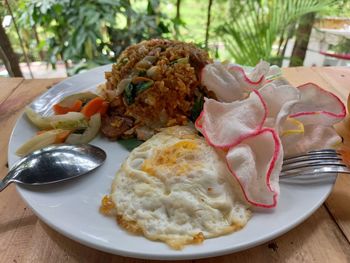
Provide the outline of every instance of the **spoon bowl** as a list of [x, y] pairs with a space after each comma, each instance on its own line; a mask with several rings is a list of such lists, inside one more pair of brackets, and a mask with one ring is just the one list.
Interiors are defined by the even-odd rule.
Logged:
[[54, 183], [68, 180], [86, 174], [102, 165], [106, 158], [106, 154], [105, 151], [98, 147], [88, 144], [77, 145], [61, 144], [46, 147], [36, 151], [24, 157], [15, 163], [8, 173], [0, 183], [0, 191], [1, 191], [12, 182], [29, 185], [38, 185]]

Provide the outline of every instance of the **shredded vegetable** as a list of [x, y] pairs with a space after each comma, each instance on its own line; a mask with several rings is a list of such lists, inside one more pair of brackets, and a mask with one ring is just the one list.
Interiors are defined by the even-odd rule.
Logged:
[[48, 121], [48, 117], [44, 117], [35, 112], [32, 108], [28, 107], [26, 107], [25, 112], [26, 115], [32, 124], [33, 124], [38, 128], [42, 130], [49, 129], [53, 128], [52, 127], [49, 120]]
[[79, 129], [83, 129], [88, 127], [88, 122], [84, 115], [85, 114], [83, 114], [79, 112], [68, 112], [68, 113], [61, 115], [55, 115], [48, 117], [49, 120], [52, 127], [58, 129], [67, 129], [72, 130]]
[[62, 99], [58, 104], [63, 107], [70, 107], [78, 100], [82, 101], [83, 105], [84, 104], [93, 99], [96, 97], [97, 97], [97, 95], [91, 92], [81, 92], [83, 93], [78, 93], [70, 95]]
[[104, 101], [105, 102], [103, 98], [99, 97], [97, 97], [91, 100], [82, 108], [81, 113], [84, 114], [85, 117], [89, 118], [93, 115], [100, 111], [103, 106]]
[[68, 96], [52, 107], [56, 115], [46, 116], [42, 116], [29, 107], [26, 107], [25, 114], [33, 125], [34, 124], [39, 130], [34, 137], [26, 142], [17, 150], [16, 154], [19, 156], [23, 156], [33, 151], [52, 144], [63, 143], [80, 144], [89, 143], [98, 133], [101, 126], [101, 116], [106, 114], [109, 105], [107, 101], [93, 93], [89, 92], [85, 92]]
[[73, 105], [69, 106], [63, 106], [59, 103], [54, 105], [53, 108], [55, 114], [65, 114], [69, 112], [78, 112], [80, 111], [83, 104], [84, 103], [80, 100], [76, 100]]
[[15, 153], [19, 156], [24, 156], [34, 151], [53, 144], [57, 143], [61, 143], [69, 133], [69, 131], [61, 129], [56, 129], [54, 130], [50, 130], [36, 135], [29, 140], [20, 147]]
[[81, 134], [76, 134], [74, 133], [70, 134], [66, 140], [66, 143], [75, 144], [83, 144], [88, 143], [98, 134], [101, 124], [101, 117], [100, 113], [97, 113], [90, 117], [89, 125], [87, 129]]

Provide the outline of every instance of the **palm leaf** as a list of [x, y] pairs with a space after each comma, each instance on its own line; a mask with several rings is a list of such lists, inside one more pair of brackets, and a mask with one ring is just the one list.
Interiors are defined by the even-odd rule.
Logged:
[[228, 51], [236, 63], [254, 66], [262, 59], [269, 61], [273, 60], [273, 45], [286, 28], [297, 20], [303, 15], [312, 12], [317, 12], [323, 10], [333, 2], [332, 0], [258, 0], [237, 1], [231, 0], [231, 15], [227, 22], [217, 28], [217, 32], [219, 36], [223, 41]]

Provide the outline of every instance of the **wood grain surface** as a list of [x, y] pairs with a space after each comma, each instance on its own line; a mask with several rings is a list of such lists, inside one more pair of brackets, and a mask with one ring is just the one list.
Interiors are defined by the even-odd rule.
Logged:
[[[340, 175], [331, 194], [325, 203], [309, 218], [292, 230], [276, 239], [256, 247], [240, 252], [224, 256], [199, 260], [183, 261], [182, 262], [220, 263], [239, 262], [350, 262], [350, 176]], [[14, 185], [10, 185], [5, 191], [1, 192], [0, 205], [0, 262], [101, 262], [122, 262], [126, 263], [159, 262], [159, 261], [142, 260], [127, 258], [106, 253], [87, 247], [69, 239], [50, 228], [37, 218], [16, 192]], [[20, 115], [24, 107], [53, 84], [57, 83], [61, 79], [48, 79], [32, 80], [0, 78], [0, 148], [2, 152], [0, 156], [0, 174], [1, 178], [5, 176], [8, 169], [7, 164], [7, 147], [11, 132], [16, 120]], [[284, 76], [294, 85], [298, 85], [308, 82], [313, 82], [335, 93], [345, 102], [350, 90], [350, 69], [334, 67], [330, 68], [287, 68], [283, 70]], [[348, 142], [350, 140], [348, 132], [350, 127], [339, 126], [339, 130]]]

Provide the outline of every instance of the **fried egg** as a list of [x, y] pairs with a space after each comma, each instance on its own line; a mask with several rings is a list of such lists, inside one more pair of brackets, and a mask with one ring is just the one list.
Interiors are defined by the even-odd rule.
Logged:
[[238, 230], [244, 227], [250, 218], [251, 214], [244, 200], [239, 187], [234, 178], [230, 173], [223, 158], [222, 153], [207, 145], [204, 139], [196, 134], [195, 129], [188, 127], [175, 126], [166, 128], [132, 151], [117, 173], [112, 184], [111, 194], [103, 198], [101, 210], [107, 213], [115, 215], [120, 226], [131, 232], [144, 235], [147, 239], [162, 241], [174, 249], [182, 249], [185, 245], [200, 243], [205, 239], [227, 234]]

